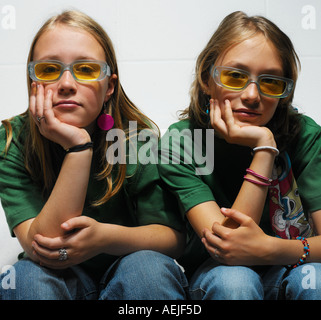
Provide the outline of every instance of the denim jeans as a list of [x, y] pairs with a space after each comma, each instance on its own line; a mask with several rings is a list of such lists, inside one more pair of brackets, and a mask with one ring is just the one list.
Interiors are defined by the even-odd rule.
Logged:
[[253, 267], [220, 265], [211, 258], [203, 263], [194, 274], [190, 282], [190, 295], [191, 299], [196, 300], [273, 300], [285, 299], [290, 300], [321, 300], [321, 263], [310, 263], [304, 264], [296, 268], [289, 270], [283, 266], [263, 266]]
[[5, 288], [1, 283], [5, 281], [6, 273], [3, 273], [0, 278], [0, 299], [7, 300], [76, 300], [80, 299], [92, 300], [96, 299], [107, 300], [186, 300], [186, 292], [188, 285], [186, 277], [179, 266], [170, 257], [154, 251], [145, 250], [136, 252], [118, 259], [107, 271], [98, 286], [81, 267], [77, 266], [62, 270], [55, 270], [42, 267], [29, 259], [23, 259], [19, 261], [14, 265], [15, 275], [15, 288]]

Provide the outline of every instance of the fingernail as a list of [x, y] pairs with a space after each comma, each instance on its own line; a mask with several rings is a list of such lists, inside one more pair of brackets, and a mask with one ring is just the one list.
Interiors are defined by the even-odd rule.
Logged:
[[65, 222], [64, 224], [63, 222], [61, 226], [64, 228], [68, 228], [68, 223]]

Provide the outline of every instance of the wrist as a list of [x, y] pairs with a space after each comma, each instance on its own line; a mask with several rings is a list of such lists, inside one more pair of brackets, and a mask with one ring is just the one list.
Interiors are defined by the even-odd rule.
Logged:
[[84, 129], [79, 129], [79, 131], [75, 134], [70, 135], [70, 137], [67, 142], [66, 140], [65, 142], [60, 144], [64, 150], [70, 149], [76, 146], [83, 145], [84, 145], [91, 142], [91, 137], [88, 132]]
[[274, 265], [278, 258], [276, 255], [275, 247], [276, 248], [278, 248], [279, 243], [277, 238], [272, 236], [268, 236], [267, 234], [267, 240], [263, 250], [262, 251], [264, 254], [264, 264], [269, 265]]
[[88, 149], [92, 149], [93, 147], [93, 142], [91, 141], [88, 142], [83, 144], [76, 145], [70, 148], [66, 149], [65, 150], [66, 153], [76, 152], [80, 152]]
[[270, 145], [266, 145], [264, 146], [260, 146], [253, 148], [253, 153], [255, 153], [259, 151], [264, 151], [269, 153], [273, 153], [275, 155], [273, 156], [278, 156], [280, 152], [279, 151], [276, 147], [268, 146]]
[[267, 137], [265, 137], [259, 140], [256, 145], [255, 147], [269, 146], [272, 147], [276, 148], [277, 146], [277, 145], [274, 138], [273, 134], [271, 132], [271, 136]]

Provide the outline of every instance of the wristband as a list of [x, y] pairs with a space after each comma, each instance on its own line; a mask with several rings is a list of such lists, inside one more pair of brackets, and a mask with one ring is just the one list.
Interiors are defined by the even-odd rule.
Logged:
[[85, 150], [91, 148], [93, 148], [93, 142], [89, 142], [81, 145], [77, 145], [73, 147], [66, 149], [65, 150], [66, 153], [77, 152]]
[[255, 180], [248, 178], [245, 176], [244, 175], [244, 180], [245, 180], [252, 183], [263, 186], [270, 186], [271, 184], [272, 183], [268, 183]]
[[260, 179], [269, 184], [271, 184], [272, 180], [273, 179], [268, 178], [257, 173], [249, 168], [245, 170], [247, 171], [246, 172], [251, 175], [252, 175]]
[[253, 152], [255, 152], [261, 150], [271, 150], [275, 151], [276, 155], [277, 156], [278, 156], [280, 152], [279, 151], [277, 148], [270, 146], [261, 146], [253, 148]]

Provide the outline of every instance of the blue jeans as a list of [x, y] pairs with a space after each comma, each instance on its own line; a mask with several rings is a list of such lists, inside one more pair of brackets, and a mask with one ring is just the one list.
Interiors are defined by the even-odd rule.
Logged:
[[280, 299], [295, 300], [321, 300], [321, 263], [307, 263], [289, 271], [283, 266], [262, 266], [257, 267], [233, 266], [220, 265], [210, 258], [200, 266], [191, 279], [190, 284], [190, 293], [191, 299], [196, 300], [274, 300]]
[[6, 288], [6, 279], [10, 275], [3, 273], [0, 278], [0, 300], [71, 300], [94, 300], [98, 299], [105, 300], [186, 300], [186, 292], [188, 285], [186, 277], [174, 260], [167, 256], [157, 252], [145, 250], [147, 251], [139, 251], [123, 257], [119, 259], [108, 269], [98, 286], [81, 267], [77, 266], [62, 270], [55, 270], [42, 267], [29, 259], [23, 259], [19, 261], [14, 265], [15, 275], [15, 288]]

